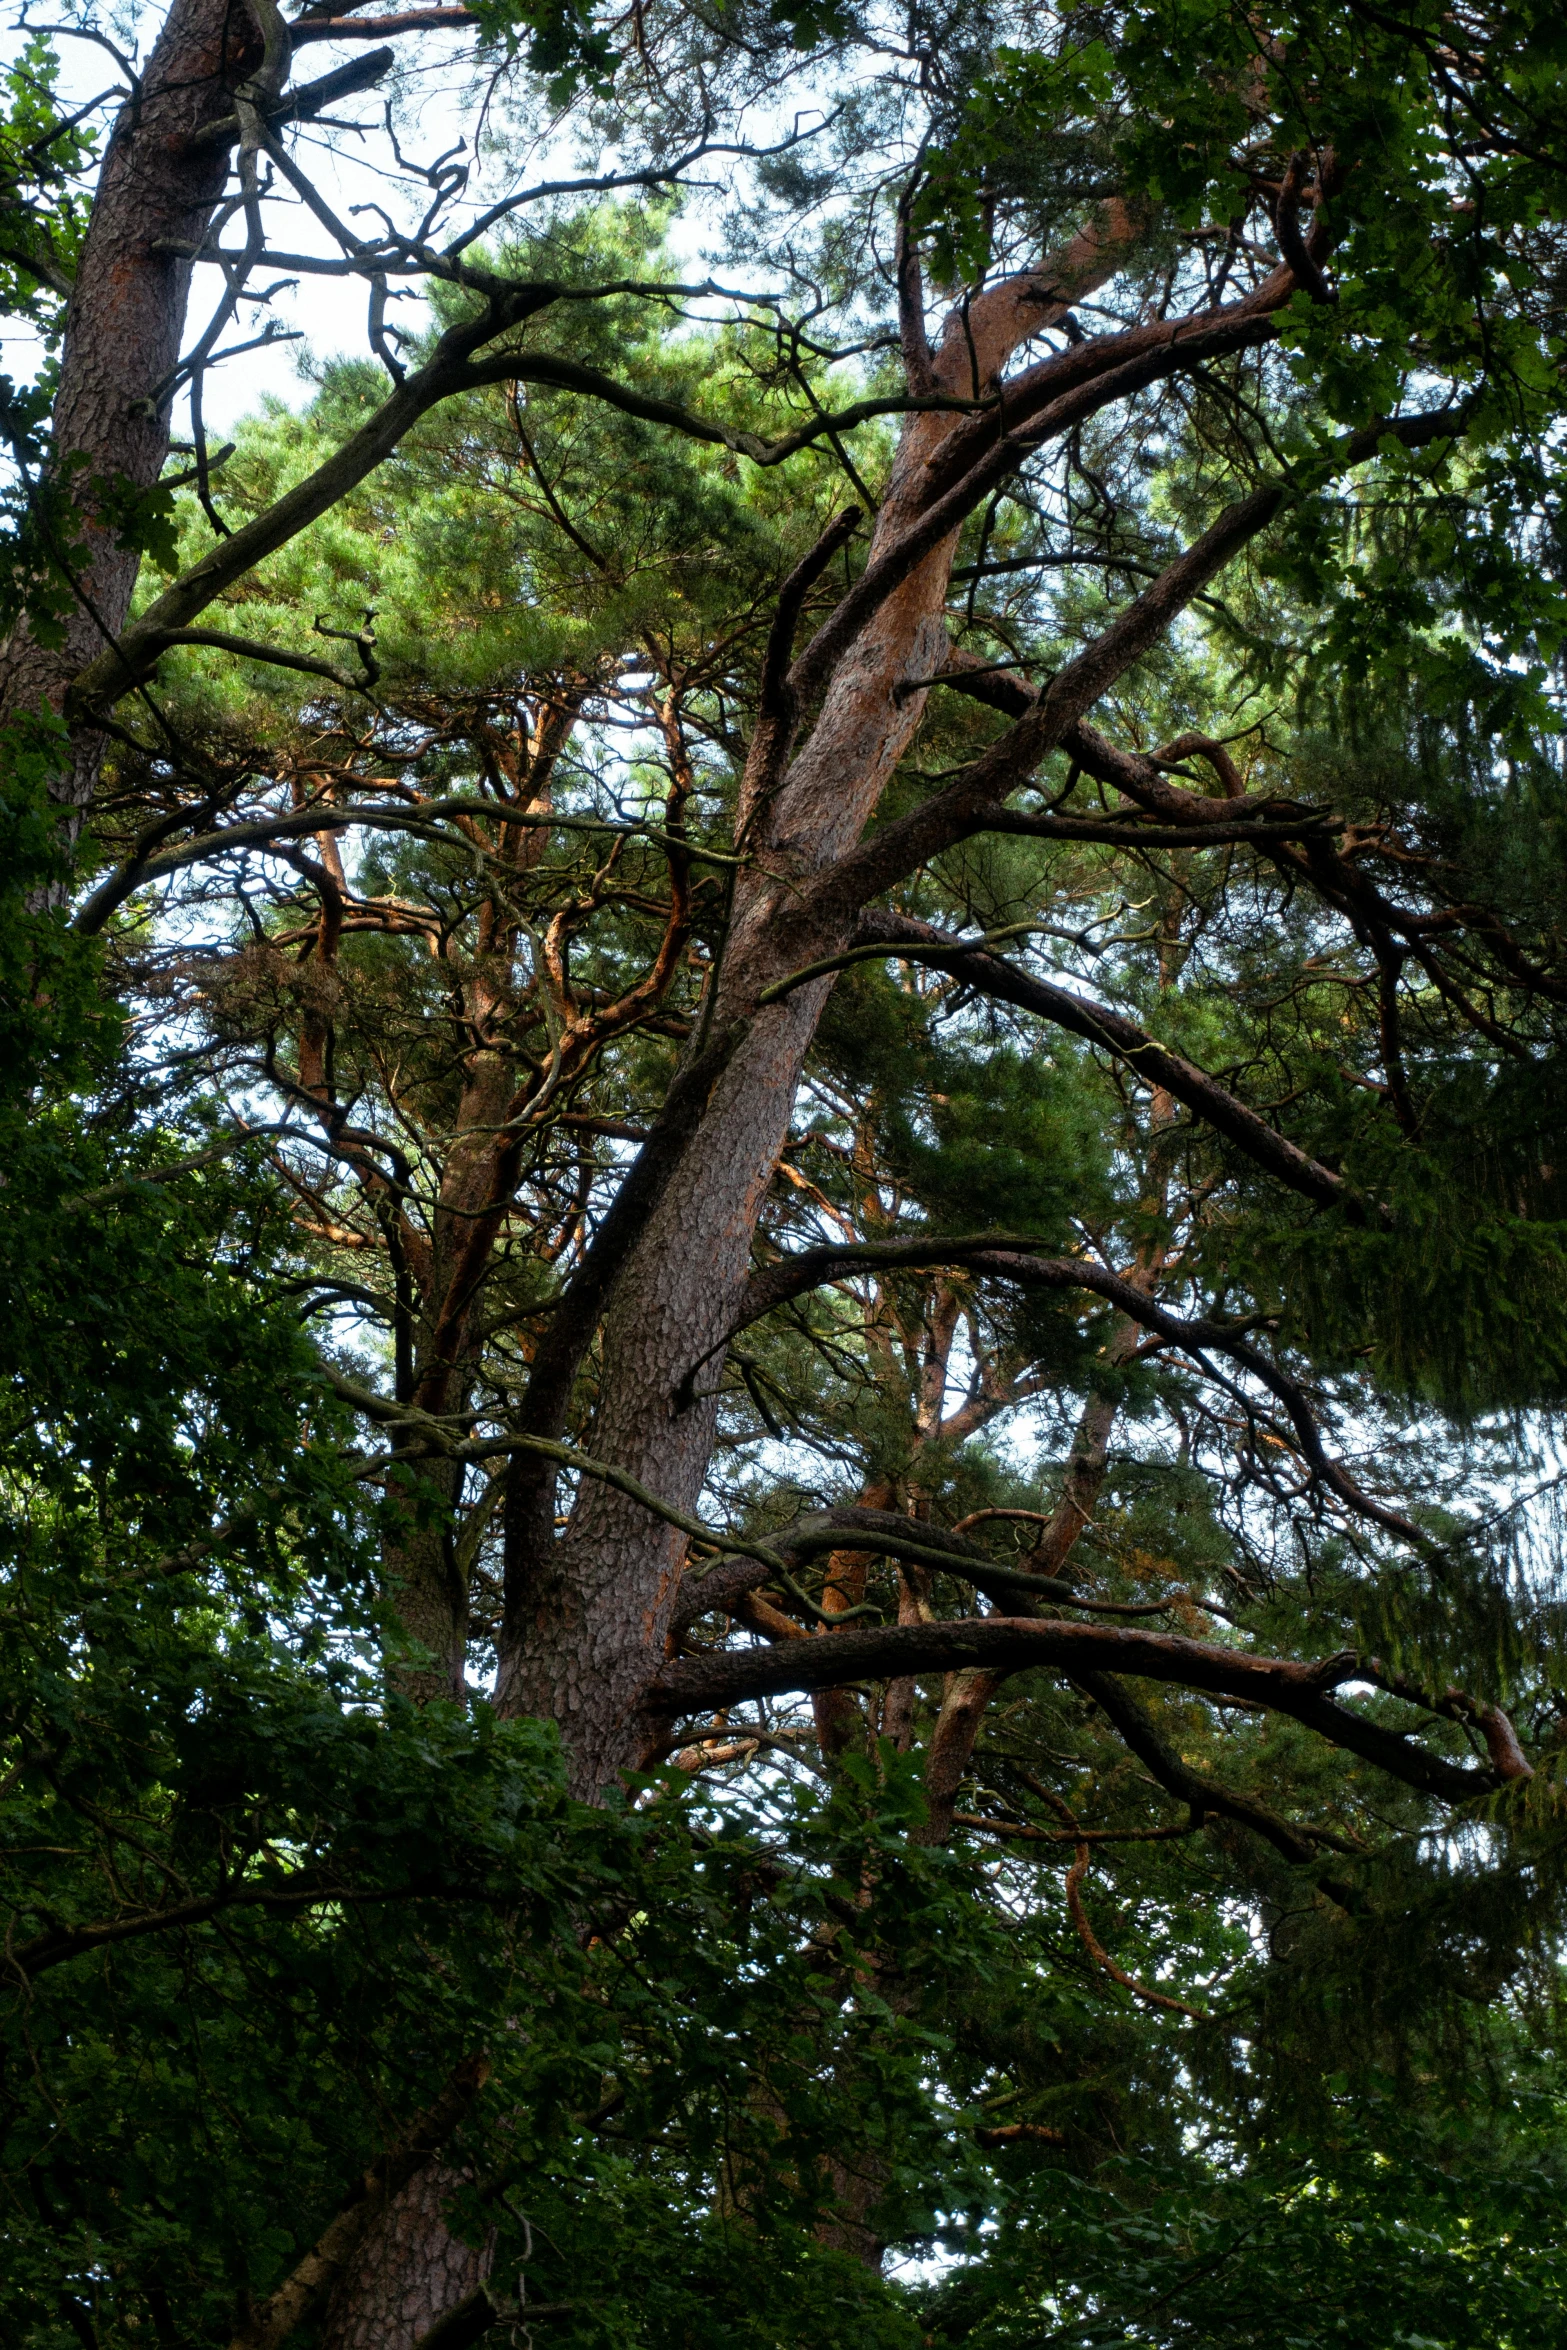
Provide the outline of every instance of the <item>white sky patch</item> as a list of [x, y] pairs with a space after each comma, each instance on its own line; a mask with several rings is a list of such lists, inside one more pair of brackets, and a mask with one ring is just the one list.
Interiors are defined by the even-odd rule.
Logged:
[[[385, 83], [339, 103], [319, 126], [301, 124], [286, 133], [294, 165], [349, 232], [370, 236], [381, 230], [377, 206], [402, 230], [415, 226], [431, 198], [420, 174], [442, 157], [468, 167], [468, 185], [440, 218], [436, 248], [462, 232], [491, 206], [529, 186], [623, 170], [626, 161], [615, 149], [584, 144], [580, 119], [557, 123], [533, 139], [495, 137], [492, 67], [476, 68], [470, 41], [439, 32], [397, 44], [397, 65]], [[215, 445], [270, 397], [299, 410], [315, 389], [301, 366], [368, 354], [368, 287], [362, 277], [258, 270], [253, 282], [270, 300], [244, 299], [219, 348], [245, 342], [273, 327], [278, 339], [209, 369], [201, 403], [207, 439]], [[701, 161], [664, 236], [676, 268], [700, 281], [712, 271], [724, 206], [736, 192], [745, 159], [719, 154]], [[340, 249], [306, 202], [275, 175], [266, 207], [269, 246], [306, 258], [339, 261]], [[117, 85], [114, 60], [95, 43], [55, 26], [61, 103], [72, 108]], [[773, 120], [742, 112], [730, 136], [760, 148], [829, 120], [825, 109], [792, 105]], [[0, 363], [16, 382], [32, 381], [44, 356], [40, 339], [27, 325], [11, 322], [0, 340]], [[184, 343], [193, 345], [223, 294], [223, 274], [208, 262], [195, 270]], [[312, 43], [296, 56], [291, 82], [296, 88], [363, 53], [363, 43]], [[135, 65], [142, 67], [158, 33], [162, 11], [127, 9], [118, 40]], [[405, 296], [391, 285], [387, 320], [412, 338], [428, 329], [431, 314], [415, 277]], [[501, 230], [521, 231], [550, 217], [552, 202], [590, 204], [586, 193], [519, 210]], [[28, 37], [14, 13], [0, 32], [0, 60], [14, 61]], [[175, 440], [190, 438], [188, 398], [182, 395], [175, 412]], [[389, 93], [397, 148], [411, 169], [398, 171], [386, 128]], [[112, 100], [100, 116], [100, 152], [116, 113]], [[620, 201], [636, 201], [635, 189], [620, 191]]]

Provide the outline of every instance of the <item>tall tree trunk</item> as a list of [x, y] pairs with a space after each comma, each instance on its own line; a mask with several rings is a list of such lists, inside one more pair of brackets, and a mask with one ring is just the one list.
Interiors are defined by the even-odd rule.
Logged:
[[[60, 645], [43, 645], [19, 622], [0, 655], [0, 710], [59, 705], [72, 678], [119, 633], [129, 610], [140, 558], [95, 516], [92, 483], [122, 478], [143, 491], [158, 481], [168, 454], [173, 393], [166, 384], [180, 357], [193, 265], [165, 245], [197, 243], [205, 234], [229, 171], [230, 138], [199, 140], [200, 133], [233, 114], [233, 91], [260, 60], [262, 45], [248, 13], [232, 0], [175, 0], [145, 68], [140, 89], [123, 107], [110, 134], [67, 316], [52, 426], [57, 479], [68, 466], [72, 495], [84, 511], [87, 558], [77, 577], [79, 596]], [[83, 732], [65, 795], [77, 816], [92, 794], [102, 753], [102, 735]]]
[[[830, 981], [817, 981], [758, 1011], [757, 996], [792, 967], [776, 937], [798, 881], [821, 871], [857, 842], [923, 713], [926, 681], [947, 662], [945, 610], [955, 539], [934, 550], [880, 608], [837, 668], [813, 731], [774, 797], [752, 817], [755, 863], [739, 875], [712, 1015], [713, 1032], [738, 1019], [749, 1023], [616, 1286], [606, 1320], [595, 1450], [684, 1511], [695, 1507], [711, 1457], [723, 1340], [749, 1269], [752, 1241]], [[580, 1789], [594, 1792], [633, 1756], [637, 1692], [658, 1665], [685, 1551], [685, 1538], [616, 1491], [596, 1483], [581, 1492], [564, 1538], [549, 1544], [546, 1512], [519, 1513], [508, 1529], [508, 1619], [498, 1696], [506, 1711], [549, 1715], [560, 1723]], [[1075, 240], [1052, 270], [1011, 279], [951, 318], [930, 372], [938, 390], [966, 398], [992, 387], [1009, 355], [1115, 270], [1129, 225], [1117, 211]], [[871, 546], [871, 560], [908, 528], [930, 496], [931, 464], [954, 425], [949, 415], [922, 413], [908, 419]]]
[[[473, 1270], [476, 1234], [487, 1251], [500, 1149], [496, 1136], [512, 1105], [513, 1081], [500, 1056], [483, 1047], [473, 1054], [456, 1115], [456, 1137], [442, 1175], [429, 1244], [421, 1247], [403, 1209], [398, 1216], [420, 1300], [411, 1359], [400, 1381], [410, 1392], [399, 1398], [436, 1415], [466, 1408], [479, 1346], [471, 1323], [480, 1288]], [[439, 1696], [463, 1702], [470, 1602], [468, 1579], [457, 1558], [453, 1515], [464, 1475], [460, 1464], [439, 1458], [421, 1461], [417, 1477], [400, 1485], [401, 1520], [383, 1542], [385, 1588], [403, 1630], [428, 1652], [428, 1663], [393, 1666], [392, 1684], [418, 1704]], [[465, 1010], [480, 1035], [496, 1007], [481, 980], [465, 989]]]

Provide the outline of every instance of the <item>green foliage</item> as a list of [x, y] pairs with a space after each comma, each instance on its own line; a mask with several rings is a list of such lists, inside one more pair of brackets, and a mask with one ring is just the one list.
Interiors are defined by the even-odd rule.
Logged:
[[[213, 615], [325, 675], [172, 647], [91, 811], [67, 810], [67, 741], [41, 710], [0, 741], [0, 1873], [11, 1967], [0, 2021], [0, 2331], [29, 2350], [223, 2342], [297, 2266], [355, 2181], [469, 2061], [490, 2070], [448, 2148], [461, 2231], [581, 2350], [1285, 2344], [1435, 2350], [1566, 2342], [1559, 2022], [1564, 1748], [1559, 1523], [1523, 1492], [1548, 1484], [1567, 1382], [1558, 150], [1562, 31], [1533, 6], [1489, 9], [1484, 136], [1443, 110], [1450, 11], [1350, 6], [1262, 17], [1224, 0], [994, 16], [960, 8], [932, 50], [911, 225], [937, 276], [978, 287], [1091, 218], [1108, 191], [1147, 227], [1094, 324], [1144, 323], [1197, 284], [1206, 232], [1234, 261], [1291, 157], [1321, 160], [1335, 297], [1288, 310], [1281, 357], [1195, 369], [1026, 470], [965, 532], [949, 627], [987, 668], [1043, 680], [1259, 473], [1288, 481], [1277, 526], [1120, 683], [1099, 712], [1191, 791], [1232, 751], [1248, 794], [1324, 813], [1263, 846], [1089, 840], [1097, 799], [1058, 761], [1018, 802], [1070, 828], [942, 855], [892, 894], [945, 927], [1009, 930], [1025, 969], [1137, 1018], [1350, 1193], [1339, 1209], [1294, 1193], [1121, 1057], [952, 984], [948, 973], [860, 962], [840, 974], [761, 1210], [760, 1263], [844, 1239], [868, 1243], [836, 1282], [753, 1325], [715, 1366], [716, 1462], [701, 1509], [740, 1535], [777, 1531], [804, 1505], [865, 1499], [937, 1536], [956, 1524], [1120, 1622], [1304, 1666], [1351, 1648], [1401, 1691], [1336, 1683], [1338, 1703], [1485, 1796], [1455, 1805], [1302, 1719], [1141, 1678], [1028, 1672], [993, 1694], [953, 1835], [926, 1845], [939, 1710], [956, 1687], [891, 1683], [704, 1727], [701, 1748], [582, 1805], [550, 1728], [488, 1700], [499, 1623], [502, 1450], [563, 1287], [680, 1059], [706, 1035], [738, 862], [739, 781], [778, 587], [841, 501], [845, 450], [828, 440], [786, 467], [537, 384], [479, 391], [422, 418], [392, 458], [230, 590]], [[886, 30], [847, 6], [679, 12], [675, 98], [646, 63], [650, 154], [681, 141], [728, 76], [842, 71], [841, 183], [771, 157], [755, 198], [824, 206], [819, 239], [767, 248], [853, 324], [841, 347], [794, 340], [765, 302], [694, 321], [655, 206], [590, 207], [468, 261], [567, 289], [530, 336], [646, 399], [773, 433], [854, 387], [886, 383], [877, 176], [909, 97], [855, 86]], [[84, 512], [151, 571], [187, 572], [211, 542], [210, 516], [177, 482], [47, 470], [47, 379], [3, 409], [16, 470], [0, 619], [61, 642], [86, 551]], [[1, 300], [53, 333], [58, 311], [18, 241], [47, 221], [57, 255], [78, 232], [67, 179], [87, 158], [55, 110], [51, 63], [30, 48], [8, 82]], [[370, 361], [334, 360], [238, 431], [212, 499], [230, 527], [268, 511], [356, 431], [387, 393]], [[988, 1287], [967, 1265], [885, 1268], [877, 1242], [998, 1234], [1133, 1276], [1220, 1338], [1156, 1342], [1099, 1297]], [[596, 154], [633, 113], [624, 38], [575, 4], [475, 11], [487, 51], [586, 101]], [[765, 1591], [744, 1637], [825, 1637], [822, 1615], [978, 1612], [958, 1571], [820, 1557]], [[467, 1708], [400, 1694], [402, 1561], [422, 1545], [467, 1584], [478, 1689]], [[875, 819], [924, 805], [996, 732], [995, 713], [936, 691]], [[1316, 1413], [1380, 1522], [1316, 1478], [1279, 1395], [1221, 1351], [1238, 1332]], [[1413, 396], [1452, 409], [1450, 432], [1345, 475], [1342, 435]], [[106, 950], [66, 926], [97, 857], [126, 892]], [[1504, 1702], [1533, 1780], [1479, 1777], [1486, 1705]], [[381, 1409], [439, 1389], [445, 1458]], [[566, 1432], [591, 1450], [606, 1363], [590, 1349]], [[228, 846], [148, 879], [157, 844], [216, 827]], [[940, 2251], [935, 2283], [888, 2281], [861, 2256]], [[881, 486], [891, 435], [853, 442], [855, 488]], [[1357, 879], [1414, 908], [1395, 952]], [[432, 1264], [473, 1278], [438, 1331]], [[862, 559], [852, 548], [801, 615], [801, 638]], [[473, 313], [473, 283], [431, 298], [435, 331]]]
[[[880, 2165], [900, 2225], [929, 2226], [932, 2180], [966, 2173], [926, 2110], [944, 1988], [981, 1959], [960, 1870], [906, 1852], [910, 1797], [863, 1788], [708, 1832], [678, 1785], [649, 1784], [640, 1809], [572, 1805], [551, 1733], [440, 1707], [378, 1714], [349, 1655], [301, 1652], [240, 1629], [193, 1582], [83, 1589], [68, 1616], [58, 1567], [46, 1588], [14, 1584], [4, 1705], [8, 1754], [25, 1756], [34, 1793], [7, 1797], [0, 1862], [16, 1924], [0, 2169], [9, 2252], [0, 2299], [9, 2338], [51, 2348], [84, 2310], [104, 2343], [129, 2342], [149, 2319], [204, 2339], [304, 2253], [391, 2123], [421, 2110], [476, 2045], [490, 2051], [490, 2080], [464, 2140], [479, 2166], [465, 2211], [478, 2230], [501, 2226], [501, 2265], [526, 2266], [533, 2299], [573, 2301], [572, 2342], [674, 2350], [703, 2310], [738, 2342], [810, 2342], [827, 2313], [851, 2310], [889, 2350], [917, 2338], [884, 2286], [810, 2236], [843, 2152]], [[153, 1897], [150, 1926], [79, 1960], [50, 1964], [75, 1927], [104, 1924], [134, 1885]], [[914, 2012], [872, 1994], [845, 2007], [844, 1980], [918, 1959], [923, 1980]]]
[[609, 31], [594, 24], [592, 0], [479, 0], [473, 11], [484, 38], [514, 53], [521, 50], [532, 70], [547, 78], [551, 103], [563, 107], [583, 87], [603, 95], [611, 88], [619, 58]]
[[67, 732], [53, 712], [17, 713], [0, 730], [0, 1132], [8, 1149], [25, 1137], [37, 1086], [46, 1071], [54, 1084], [87, 1074], [119, 1037], [116, 1013], [100, 1001], [97, 953], [69, 932], [61, 894], [73, 870], [57, 796], [71, 759]]
[[1413, 2128], [1385, 2089], [1351, 2100], [1345, 2088], [1339, 2125], [1308, 2151], [1276, 2147], [1254, 2171], [1181, 2187], [1134, 2164], [1113, 2165], [1093, 2184], [1054, 2172], [1016, 2178], [1008, 2212], [983, 2259], [956, 2273], [924, 2312], [934, 2342], [989, 2350], [1052, 2339], [1073, 2350], [1123, 2341], [1273, 2346], [1333, 2341], [1360, 2350], [1513, 2350], [1562, 2342], [1564, 2288], [1556, 2111], [1527, 2074], [1495, 2133]]
[[37, 328], [52, 349], [63, 324], [64, 299], [87, 226], [89, 206], [72, 181], [95, 154], [95, 132], [62, 109], [58, 94], [59, 62], [48, 34], [33, 31], [8, 62], [0, 82], [0, 308]]

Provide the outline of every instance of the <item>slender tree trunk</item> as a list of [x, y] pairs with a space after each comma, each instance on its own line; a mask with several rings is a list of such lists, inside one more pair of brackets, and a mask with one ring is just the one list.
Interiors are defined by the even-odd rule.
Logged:
[[[248, 11], [233, 0], [175, 0], [142, 75], [141, 89], [122, 108], [109, 138], [67, 317], [53, 425], [56, 477], [68, 466], [72, 495], [85, 512], [87, 557], [76, 576], [79, 595], [60, 646], [42, 646], [20, 622], [0, 654], [0, 709], [58, 707], [72, 678], [118, 634], [129, 610], [140, 558], [95, 518], [92, 483], [122, 478], [142, 490], [158, 481], [168, 454], [173, 394], [166, 382], [179, 362], [193, 263], [163, 247], [202, 239], [228, 174], [230, 139], [199, 140], [197, 135], [233, 112], [232, 92], [261, 58], [261, 43]], [[77, 741], [74, 770], [63, 795], [78, 812], [91, 797], [102, 752], [102, 735], [87, 731]]]
[[[867, 1725], [861, 1704], [847, 1689], [828, 1689], [814, 1695], [812, 1702], [819, 1752], [829, 1767], [845, 1752], [864, 1749]], [[864, 1602], [870, 1554], [847, 1549], [830, 1554], [825, 1575], [821, 1605], [829, 1612], [841, 1612]], [[862, 1487], [857, 1506], [890, 1511], [898, 1500], [893, 1486], [885, 1480], [875, 1478]]]
[[462, 1703], [468, 1695], [465, 1674], [469, 1605], [468, 1583], [457, 1562], [451, 1517], [461, 1481], [461, 1464], [438, 1458], [420, 1462], [418, 1480], [406, 1479], [388, 1494], [399, 1506], [399, 1524], [381, 1542], [384, 1590], [403, 1633], [427, 1653], [428, 1660], [410, 1664], [392, 1659], [388, 1676], [392, 1686], [418, 1705], [438, 1697]]
[[[986, 1710], [1008, 1676], [985, 1668], [967, 1668], [950, 1675], [931, 1737], [924, 1777], [929, 1815], [914, 1840], [929, 1845], [943, 1845], [951, 1835], [956, 1802]], [[1091, 1516], [1107, 1470], [1109, 1441], [1119, 1410], [1119, 1400], [1095, 1393], [1085, 1402], [1069, 1453], [1062, 1493], [1051, 1518], [1025, 1564], [1028, 1572], [1059, 1577]], [[1129, 1359], [1140, 1333], [1123, 1318], [1107, 1349], [1113, 1365]], [[1011, 1602], [1017, 1613], [1030, 1612], [1027, 1600]]]

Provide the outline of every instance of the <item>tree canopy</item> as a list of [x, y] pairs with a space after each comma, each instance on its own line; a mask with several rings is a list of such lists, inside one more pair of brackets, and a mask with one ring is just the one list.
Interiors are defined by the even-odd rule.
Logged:
[[[1562, 482], [1567, 29], [1539, 7], [635, 5], [171, 6], [138, 23], [87, 7], [46, 34], [19, 12], [0, 128], [0, 299], [37, 362], [6, 381], [0, 978], [5, 1411], [0, 1857], [7, 1916], [0, 2149], [0, 2321], [28, 2350], [455, 2350], [488, 2334], [612, 2350], [1244, 2345], [1389, 2350], [1567, 2344], [1561, 2020], [1567, 1710], [1559, 1420], [1567, 1384], [1562, 1028], [1567, 989]], [[214, 371], [284, 334], [301, 279], [363, 304], [364, 347], [305, 354], [300, 390], [211, 435]]]

